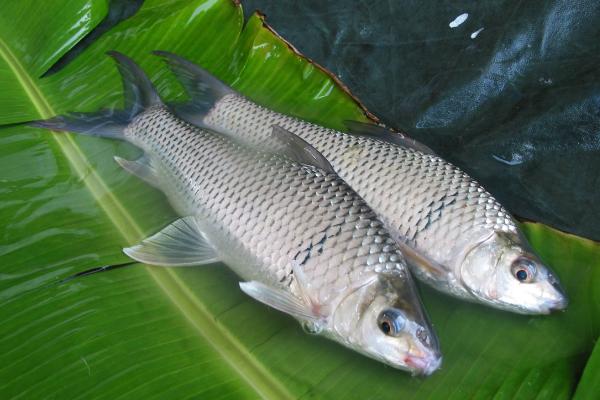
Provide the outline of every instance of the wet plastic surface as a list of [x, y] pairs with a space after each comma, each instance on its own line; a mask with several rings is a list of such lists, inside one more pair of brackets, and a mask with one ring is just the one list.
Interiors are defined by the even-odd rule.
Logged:
[[264, 12], [270, 25], [305, 54], [335, 73], [366, 106], [386, 124], [400, 129], [429, 146], [476, 178], [517, 216], [543, 222], [564, 230], [594, 239], [600, 238], [600, 3], [593, 1], [491, 1], [483, 2], [461, 1], [394, 1], [243, 0], [246, 13], [257, 8]]

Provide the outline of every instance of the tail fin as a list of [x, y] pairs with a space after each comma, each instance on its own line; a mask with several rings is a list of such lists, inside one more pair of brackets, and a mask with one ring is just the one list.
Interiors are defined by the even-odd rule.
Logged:
[[191, 99], [190, 103], [183, 105], [171, 105], [171, 107], [178, 116], [192, 124], [201, 125], [204, 117], [223, 96], [236, 93], [234, 90], [207, 71], [195, 64], [181, 57], [169, 52], [163, 51], [154, 51], [153, 54], [160, 56], [168, 65], [171, 70], [183, 86]]
[[125, 110], [103, 110], [92, 113], [73, 113], [44, 120], [30, 122], [28, 125], [36, 127], [54, 130], [60, 130], [80, 133], [85, 135], [115, 138], [123, 138], [123, 131], [133, 118], [145, 109], [162, 103], [150, 80], [135, 62], [121, 53], [110, 50], [107, 54], [114, 58], [122, 78], [125, 101]]
[[106, 137], [118, 139], [123, 138], [123, 132], [129, 121], [128, 117], [128, 113], [122, 111], [103, 110], [93, 113], [71, 113], [54, 117], [46, 120], [33, 121], [26, 124], [30, 126], [57, 131], [63, 131], [76, 132], [84, 135], [93, 136]]
[[131, 120], [136, 115], [145, 109], [154, 106], [163, 104], [152, 83], [141, 68], [130, 58], [116, 51], [109, 51], [107, 54], [116, 60], [117, 66], [122, 78], [125, 101], [125, 111], [129, 112]]

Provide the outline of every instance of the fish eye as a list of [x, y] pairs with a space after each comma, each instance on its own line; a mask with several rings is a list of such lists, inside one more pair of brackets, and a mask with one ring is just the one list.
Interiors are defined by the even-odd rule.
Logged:
[[535, 275], [536, 270], [535, 265], [531, 260], [524, 258], [518, 258], [512, 263], [511, 269], [513, 276], [520, 282], [524, 283], [528, 283], [532, 281]]
[[389, 336], [398, 336], [401, 332], [404, 327], [406, 320], [402, 312], [396, 309], [387, 309], [380, 314], [378, 318], [378, 324], [381, 331], [385, 334]]
[[389, 334], [391, 330], [391, 326], [389, 322], [387, 321], [383, 321], [381, 324], [381, 329], [385, 334]]

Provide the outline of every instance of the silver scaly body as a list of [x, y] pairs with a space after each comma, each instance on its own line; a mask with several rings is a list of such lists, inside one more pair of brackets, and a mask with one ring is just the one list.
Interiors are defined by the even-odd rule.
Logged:
[[465, 173], [418, 143], [372, 125], [354, 124], [359, 134], [336, 131], [270, 110], [257, 104], [237, 93], [197, 66], [171, 53], [156, 52], [165, 59], [191, 95], [196, 111], [182, 109], [181, 116], [197, 124], [236, 135], [251, 143], [264, 143], [272, 126], [279, 126], [299, 136], [327, 158], [333, 168], [369, 205], [379, 216], [408, 259], [413, 273], [420, 279], [442, 291], [461, 298], [520, 313], [545, 313], [566, 307], [567, 301], [555, 277], [532, 252], [512, 216], [479, 184]]
[[361, 285], [371, 274], [386, 271], [406, 275], [406, 262], [372, 210], [335, 174], [326, 175], [316, 168], [299, 164], [278, 156], [257, 153], [218, 135], [201, 130], [179, 120], [165, 109], [160, 107], [146, 111], [135, 119], [125, 131], [125, 138], [143, 150], [157, 172], [157, 187], [163, 191], [179, 214], [196, 216], [198, 225], [210, 240], [222, 260], [246, 281], [256, 280], [289, 290], [295, 295], [300, 296], [292, 270], [292, 261], [300, 265], [313, 294], [320, 304], [328, 304], [342, 292]]

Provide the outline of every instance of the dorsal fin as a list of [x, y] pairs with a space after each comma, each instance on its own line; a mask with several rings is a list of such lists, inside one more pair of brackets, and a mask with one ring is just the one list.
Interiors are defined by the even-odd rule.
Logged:
[[425, 145], [398, 132], [395, 132], [387, 128], [373, 124], [356, 121], [346, 120], [344, 122], [349, 132], [354, 135], [373, 138], [404, 147], [413, 149], [423, 153], [435, 155], [434, 151]]
[[[280, 154], [291, 160], [301, 164], [313, 166], [322, 170], [326, 173], [336, 173], [332, 166], [328, 161], [321, 153], [308, 143], [295, 134], [277, 125], [271, 126], [271, 142], [257, 144], [250, 140], [227, 130], [223, 128], [215, 127], [207, 124], [203, 121], [199, 121], [194, 124], [199, 128], [217, 135], [223, 136], [235, 143], [239, 145], [260, 153], [267, 153]], [[183, 118], [176, 110], [176, 114], [188, 122], [187, 118]]]
[[302, 164], [315, 166], [328, 173], [335, 173], [334, 169], [325, 157], [311, 145], [295, 134], [277, 125], [273, 125], [271, 135], [281, 147], [280, 152], [287, 157]]
[[423, 254], [401, 240], [397, 240], [396, 243], [401, 250], [409, 265], [414, 268], [421, 271], [429, 276], [433, 279], [442, 280], [446, 280], [449, 272], [445, 267]]

